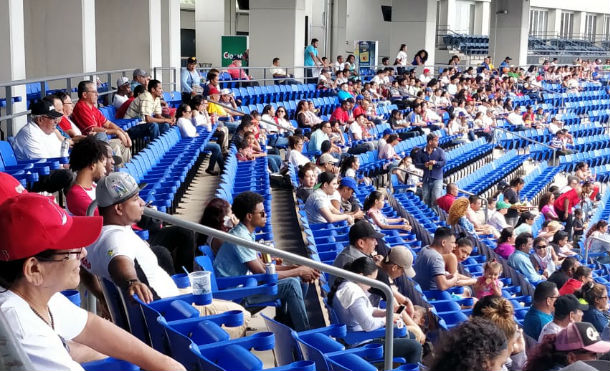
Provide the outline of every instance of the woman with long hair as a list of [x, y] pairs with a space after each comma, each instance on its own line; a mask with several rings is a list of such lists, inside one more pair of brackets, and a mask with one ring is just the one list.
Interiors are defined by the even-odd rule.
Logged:
[[379, 191], [372, 191], [365, 200], [363, 205], [363, 209], [367, 215], [378, 228], [389, 230], [399, 230], [409, 232], [412, 228], [406, 218], [388, 218], [383, 214], [382, 210], [385, 204], [385, 194]]
[[600, 333], [609, 325], [609, 319], [603, 314], [608, 312], [609, 308], [608, 294], [607, 287], [601, 284], [592, 281], [586, 283], [581, 287], [579, 296], [586, 300], [589, 305], [589, 310], [584, 311], [582, 320], [591, 323]]
[[[211, 199], [206, 205], [202, 216], [199, 222], [202, 225], [206, 226], [225, 232], [227, 232], [239, 223], [239, 221], [232, 212], [231, 205], [225, 200], [217, 197]], [[199, 235], [197, 240], [198, 246], [207, 245], [211, 247], [212, 251], [216, 254], [222, 245], [223, 241], [210, 236]]]
[[337, 189], [338, 185], [337, 178], [335, 174], [328, 172], [323, 172], [319, 174], [317, 183], [314, 191], [307, 199], [305, 205], [305, 209], [310, 224], [328, 223], [332, 223], [345, 220], [350, 224], [353, 224], [354, 220], [352, 216], [343, 213], [332, 205], [330, 197], [333, 196]]
[[601, 220], [590, 227], [586, 234], [586, 238], [584, 246], [588, 251], [589, 254], [601, 254], [596, 260], [603, 264], [610, 262], [609, 253], [610, 255], [610, 235], [608, 232], [608, 222], [605, 220]]

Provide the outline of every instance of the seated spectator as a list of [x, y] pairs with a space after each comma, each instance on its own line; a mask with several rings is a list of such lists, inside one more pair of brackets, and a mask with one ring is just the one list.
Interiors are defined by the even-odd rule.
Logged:
[[328, 68], [323, 68], [321, 71], [320, 75], [317, 82], [317, 89], [330, 90], [335, 89], [336, 87], [336, 82], [332, 80], [331, 74], [331, 70]]
[[581, 288], [585, 284], [589, 282], [593, 282], [592, 270], [589, 266], [580, 265], [576, 270], [572, 278], [571, 278], [561, 287], [559, 291], [560, 295], [565, 295], [572, 294]]
[[379, 156], [378, 154], [379, 159], [388, 160], [395, 166], [403, 159], [396, 153], [395, 149], [396, 145], [400, 142], [400, 138], [396, 134], [392, 134], [388, 136], [386, 143], [383, 146], [379, 148]]
[[294, 135], [287, 138], [290, 149], [287, 154], [287, 158], [286, 162], [292, 164], [296, 170], [300, 168], [311, 161], [303, 154], [304, 138], [302, 135]]
[[364, 218], [364, 213], [361, 209], [359, 203], [354, 194], [354, 193], [357, 188], [357, 183], [353, 178], [345, 177], [341, 179], [338, 189], [338, 193], [340, 197], [339, 201], [340, 205], [340, 210], [345, 214], [350, 215], [356, 220]]
[[354, 99], [356, 98], [349, 92], [349, 84], [346, 82], [342, 82], [339, 87], [340, 89], [338, 92], [337, 96], [340, 102], [349, 98]]
[[[143, 214], [144, 202], [139, 196], [139, 187], [133, 178], [128, 173], [115, 172], [101, 179], [96, 188], [96, 197], [99, 213], [103, 218], [104, 224], [100, 238], [87, 248], [88, 256], [82, 260], [82, 266], [91, 273], [114, 282], [118, 286], [128, 291], [129, 297], [136, 293], [140, 299], [147, 303], [157, 299], [179, 295], [180, 291], [170, 276], [173, 272], [173, 263], [167, 249], [161, 246], [151, 246], [132, 230], [132, 225], [140, 221]], [[211, 304], [197, 307], [203, 316], [220, 313], [230, 310], [241, 310], [244, 314], [244, 324], [238, 327], [227, 327], [226, 331], [234, 336], [244, 336], [249, 318], [249, 312], [239, 305], [230, 301], [214, 299]], [[158, 257], [164, 257], [166, 261], [160, 261]]]
[[545, 220], [557, 220], [558, 216], [555, 210], [553, 205], [555, 201], [555, 197], [553, 193], [547, 192], [540, 197], [539, 204], [538, 208], [540, 213], [544, 216]]
[[231, 94], [223, 94], [221, 99], [220, 91], [214, 87], [210, 87], [208, 95], [208, 105], [207, 110], [209, 115], [215, 119], [221, 120], [227, 128], [229, 132], [233, 133], [239, 125], [239, 121], [236, 122], [234, 116], [244, 116], [244, 114], [237, 111], [233, 111], [224, 108], [221, 104], [237, 109], [237, 106], [233, 97]]
[[[239, 221], [232, 211], [231, 206], [226, 200], [219, 198], [212, 198], [206, 205], [202, 216], [199, 222], [199, 224], [207, 226], [224, 232], [228, 232], [239, 223]], [[199, 235], [197, 240], [198, 246], [207, 245], [211, 248], [216, 255], [224, 241], [215, 237], [202, 235]]]
[[180, 130], [182, 138], [197, 137], [198, 135], [197, 131], [192, 120], [193, 116], [193, 111], [191, 107], [187, 104], [182, 103], [178, 108], [176, 112], [176, 125]]
[[[77, 355], [76, 348], [88, 347], [98, 355], [103, 354], [128, 361], [144, 369], [155, 370], [185, 370], [181, 364], [149, 347], [135, 337], [111, 323], [74, 305], [60, 291], [78, 287], [80, 258], [87, 257], [87, 250], [83, 247], [96, 240], [102, 227], [102, 220], [98, 217], [72, 217], [46, 197], [34, 194], [15, 195], [3, 202], [0, 208], [0, 235], [4, 236], [0, 266], [0, 311], [10, 332], [16, 338], [22, 351], [27, 357], [33, 370], [83, 370], [79, 363], [93, 360]], [[32, 233], [34, 227], [37, 233]]]
[[128, 109], [131, 104], [137, 97], [145, 92], [145, 89], [143, 85], [137, 85], [130, 96], [117, 110], [114, 116], [118, 119], [123, 119]]
[[145, 91], [150, 80], [150, 76], [145, 70], [138, 68], [134, 70], [132, 74], [133, 78], [130, 84], [131, 86], [131, 90], [134, 91], [136, 87], [142, 85]]
[[483, 318], [488, 320], [495, 324], [505, 334], [508, 341], [508, 350], [509, 358], [502, 369], [518, 370], [522, 368], [527, 359], [525, 351], [525, 341], [522, 330], [517, 324], [514, 319], [515, 318], [514, 307], [508, 299], [500, 296], [487, 296], [477, 302], [473, 308], [471, 318]]
[[562, 130], [559, 130], [553, 137], [549, 144], [555, 151], [557, 156], [562, 156], [573, 153], [572, 151], [568, 149], [565, 141], [564, 140], [564, 134]]
[[229, 132], [229, 128], [221, 121], [214, 116], [212, 117], [208, 112], [209, 102], [201, 95], [195, 95], [189, 99], [192, 113], [191, 120], [195, 126], [205, 126], [208, 131], [211, 131], [215, 123], [216, 125], [216, 129], [213, 135], [217, 138], [216, 142], [221, 148], [223, 154], [228, 153]]
[[475, 195], [472, 195], [468, 197], [469, 202], [469, 206], [466, 212], [466, 219], [471, 222], [474, 228], [477, 233], [488, 234], [493, 234], [496, 238], [499, 237], [499, 232], [494, 228], [485, 222], [485, 216], [482, 210], [482, 199]]
[[455, 200], [451, 206], [448, 214], [447, 221], [448, 225], [453, 226], [458, 226], [458, 225], [462, 228], [468, 233], [474, 236], [477, 232], [473, 224], [466, 218], [466, 214], [469, 207], [469, 202], [468, 198], [460, 197]]
[[242, 67], [242, 61], [241, 57], [237, 55], [233, 57], [233, 62], [227, 67], [227, 71], [231, 76], [232, 80], [243, 80], [240, 82], [241, 86], [259, 86], [259, 83], [256, 81], [251, 81], [253, 76], [248, 75]]
[[552, 273], [548, 280], [555, 283], [557, 287], [561, 288], [569, 279], [573, 277], [575, 271], [580, 265], [579, 261], [573, 257], [568, 257], [563, 260], [559, 269]]
[[535, 269], [540, 273], [548, 277], [555, 271], [559, 261], [555, 252], [544, 237], [539, 236], [534, 240], [533, 244], [534, 248], [534, 252], [530, 255], [530, 259]]
[[413, 162], [413, 158], [410, 156], [405, 156], [398, 164], [398, 165], [390, 171], [398, 177], [398, 181], [406, 185], [406, 190], [413, 192], [417, 194], [421, 194], [421, 190], [423, 174], [423, 170], [416, 168]]
[[91, 81], [84, 80], [80, 82], [78, 86], [78, 101], [72, 114], [72, 118], [83, 134], [95, 133], [102, 132], [108, 135], [114, 135], [117, 139], [110, 139], [109, 143], [113, 149], [114, 153], [120, 156], [125, 164], [131, 160], [131, 153], [130, 149], [132, 143], [128, 133], [107, 119], [96, 106], [97, 102], [98, 94], [96, 85]]
[[453, 328], [448, 332], [444, 334], [439, 345], [435, 349], [435, 353], [428, 371], [443, 371], [500, 370], [505, 363], [509, 355], [508, 340], [505, 334], [495, 323], [483, 318], [473, 318]]
[[117, 79], [116, 84], [116, 88], [117, 90], [113, 97], [113, 101], [112, 104], [117, 110], [129, 99], [132, 94], [129, 78], [122, 76]]
[[531, 353], [523, 371], [528, 371], [573, 370], [599, 370], [599, 368], [592, 367], [581, 361], [595, 360], [602, 354], [610, 351], [610, 342], [602, 341], [600, 335], [591, 324], [584, 322], [575, 322], [569, 324], [563, 329], [556, 334], [552, 334], [545, 337], [542, 342]]
[[468, 237], [461, 237], [456, 240], [455, 248], [448, 254], [443, 254], [443, 258], [445, 262], [445, 270], [450, 274], [459, 274], [458, 264], [462, 263], [471, 255], [473, 248], [473, 244], [472, 240]]
[[69, 139], [62, 136], [56, 129], [58, 122], [63, 116], [62, 112], [57, 111], [52, 103], [45, 100], [37, 102], [30, 105], [32, 120], [27, 123], [15, 136], [13, 145], [15, 154], [18, 160], [22, 161], [39, 159], [56, 158], [66, 156], [69, 145]]
[[275, 80], [274, 82], [276, 85], [279, 84], [289, 85], [294, 84], [300, 84], [299, 81], [293, 79], [294, 75], [286, 73], [286, 69], [280, 67], [280, 59], [276, 57], [272, 59], [272, 65], [270, 71], [272, 75]]
[[306, 202], [308, 198], [314, 191], [314, 186], [316, 185], [317, 177], [316, 173], [317, 167], [313, 163], [309, 162], [299, 169], [298, 175], [300, 184], [296, 191], [296, 195], [302, 202]]
[[[76, 173], [75, 181], [66, 194], [66, 204], [68, 212], [72, 215], [77, 216], [87, 216], [87, 210], [92, 201], [95, 200], [96, 190], [96, 183], [103, 177], [107, 175], [106, 170], [106, 164], [108, 152], [105, 143], [89, 136], [84, 139], [75, 145], [70, 155], [70, 169]], [[97, 207], [93, 215], [100, 216]]]
[[579, 302], [578, 298], [571, 294], [567, 294], [559, 297], [555, 302], [554, 307], [553, 320], [544, 325], [538, 339], [537, 338], [538, 343], [542, 343], [545, 336], [559, 333], [561, 330], [566, 328], [569, 324], [582, 321], [583, 311], [588, 310], [589, 306]]
[[331, 133], [331, 125], [328, 121], [324, 121], [318, 125], [315, 130], [312, 131], [308, 145], [308, 152], [321, 152], [321, 146], [324, 141], [330, 141], [329, 136]]
[[494, 248], [495, 253], [502, 257], [502, 258], [507, 259], [514, 253], [515, 249], [515, 237], [514, 232], [512, 227], [507, 227], [501, 230], [500, 236], [497, 241], [497, 245], [495, 249]]
[[568, 243], [568, 234], [564, 231], [557, 231], [553, 237], [551, 244], [555, 252], [560, 259], [565, 257], [578, 255], [573, 250], [572, 245]]
[[338, 185], [337, 178], [333, 173], [327, 172], [322, 172], [318, 177], [317, 183], [314, 188], [315, 190], [307, 199], [305, 206], [305, 210], [310, 224], [328, 223], [332, 223], [340, 221], [347, 220], [349, 224], [353, 224], [354, 221], [352, 216], [343, 214], [331, 204], [329, 196], [334, 195]]
[[[393, 324], [386, 324], [385, 317], [385, 310], [375, 309], [369, 300], [367, 292], [368, 286], [347, 281], [342, 278], [337, 278], [334, 283], [329, 294], [328, 301], [335, 311], [341, 322], [346, 324], [348, 331], [372, 331], [387, 326], [393, 326]], [[394, 355], [405, 358], [408, 363], [420, 363], [422, 349], [418, 341], [406, 338], [394, 338]], [[346, 264], [343, 268], [354, 273], [373, 279], [377, 279], [378, 267], [371, 258], [365, 256], [357, 259], [350, 263]], [[404, 310], [397, 318], [402, 319], [406, 326], [418, 327]]]
[[[587, 231], [584, 246], [589, 252], [589, 254], [603, 254], [597, 259], [601, 264], [610, 262], [610, 259], [608, 258], [610, 251], [610, 234], [608, 234], [608, 222], [604, 220], [601, 220], [596, 223]], [[603, 253], [607, 253], [604, 257]]]
[[505, 217], [510, 207], [510, 205], [505, 202], [501, 200], [495, 203], [495, 210], [490, 216], [487, 223], [498, 231], [502, 231], [505, 228], [509, 227], [506, 222]]
[[602, 332], [609, 324], [609, 320], [605, 313], [608, 313], [609, 307], [608, 294], [607, 287], [602, 284], [598, 283], [592, 281], [584, 284], [580, 291], [580, 295], [589, 305], [588, 310], [585, 310], [582, 319], [584, 322], [588, 322], [592, 324], [598, 332]]
[[546, 280], [547, 276], [543, 274], [538, 274], [530, 260], [529, 253], [533, 245], [533, 238], [531, 234], [527, 233], [522, 233], [515, 238], [515, 251], [508, 258], [508, 264], [514, 269], [521, 273], [531, 282]]
[[354, 99], [348, 98], [341, 102], [340, 106], [335, 109], [331, 115], [330, 120], [333, 121], [338, 121], [342, 125], [350, 125], [355, 121], [355, 117], [350, 115], [350, 112], [353, 107]]
[[436, 200], [438, 206], [443, 210], [448, 213], [451, 206], [456, 199], [458, 192], [458, 186], [454, 183], [448, 183], [446, 189], [446, 194]]
[[522, 233], [528, 233], [532, 234], [532, 226], [534, 223], [535, 215], [528, 211], [524, 211], [520, 216], [516, 225], [514, 229], [514, 235], [518, 235]]
[[474, 286], [474, 296], [478, 299], [488, 296], [502, 296], [503, 283], [499, 279], [501, 276], [503, 269], [501, 263], [500, 263], [494, 259], [484, 263], [483, 268], [483, 275], [478, 278]]
[[538, 284], [535, 289], [531, 307], [525, 315], [523, 323], [523, 327], [525, 334], [536, 340], [538, 340], [543, 327], [548, 323], [552, 321], [555, 302], [559, 296], [559, 293], [555, 284], [549, 281], [545, 281]]
[[62, 131], [68, 135], [75, 142], [83, 138], [82, 133], [78, 127], [72, 120], [70, 117], [73, 111], [73, 103], [70, 95], [63, 91], [59, 91], [55, 93], [55, 97], [59, 99], [62, 103], [63, 112], [63, 116], [58, 124]]
[[507, 117], [507, 121], [512, 125], [516, 126], [515, 130], [525, 130], [526, 126], [522, 116], [520, 112], [520, 106], [516, 105], [514, 108], [508, 115]]
[[455, 286], [462, 286], [461, 275], [455, 275], [447, 274], [445, 270], [445, 262], [443, 258], [443, 254], [448, 254], [453, 250], [455, 243], [455, 237], [449, 228], [443, 227], [438, 227], [435, 232], [432, 244], [422, 249], [418, 254], [414, 267], [416, 274], [414, 278], [423, 290], [439, 290], [443, 291]]
[[142, 121], [137, 125], [129, 129], [130, 137], [137, 138], [148, 137], [154, 139], [161, 134], [168, 130], [170, 126], [175, 124], [175, 117], [167, 118], [162, 116], [161, 98], [163, 97], [163, 90], [161, 82], [157, 80], [150, 80], [147, 91], [139, 95], [131, 103], [125, 114], [125, 118], [129, 119], [134, 118], [138, 118]]
[[[297, 331], [303, 331], [309, 329], [309, 322], [304, 302], [307, 291], [308, 284], [316, 280], [319, 276], [319, 272], [309, 267], [292, 265], [288, 266], [277, 264], [276, 268], [278, 277], [278, 295], [257, 295], [246, 298], [245, 303], [249, 305], [280, 299], [283, 305], [276, 309], [277, 318], [281, 318], [284, 323], [290, 323], [292, 328]], [[265, 273], [265, 265], [261, 258], [257, 255], [256, 251], [233, 243], [224, 242], [214, 260], [214, 268], [217, 275], [223, 277], [241, 276], [249, 273], [258, 274]], [[236, 196], [233, 201], [232, 210], [240, 223], [232, 229], [229, 233], [245, 240], [254, 242], [254, 234], [255, 228], [265, 226], [267, 222], [267, 216], [263, 204], [263, 197], [258, 194], [247, 191]], [[306, 285], [301, 285], [302, 280]]]
[[387, 218], [382, 211], [385, 205], [385, 194], [379, 191], [372, 191], [367, 197], [364, 202], [363, 208], [369, 218], [379, 229], [392, 230], [397, 230], [410, 232], [412, 228], [407, 219], [403, 218]]

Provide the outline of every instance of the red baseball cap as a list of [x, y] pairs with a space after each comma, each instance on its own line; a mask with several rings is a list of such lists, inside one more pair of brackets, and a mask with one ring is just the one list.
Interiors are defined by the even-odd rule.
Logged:
[[16, 196], [20, 194], [28, 193], [21, 183], [15, 178], [9, 174], [0, 171], [0, 204], [12, 197]]
[[87, 246], [96, 241], [101, 232], [103, 217], [86, 217], [70, 216], [54, 202], [45, 196], [33, 193], [26, 193], [10, 198], [0, 205], [0, 236], [4, 236], [4, 240], [0, 246], [0, 261], [10, 261], [32, 257], [46, 250], [69, 250]]

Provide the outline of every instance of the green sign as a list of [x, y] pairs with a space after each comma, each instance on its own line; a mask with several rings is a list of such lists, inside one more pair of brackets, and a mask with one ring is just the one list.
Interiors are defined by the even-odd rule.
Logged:
[[248, 36], [222, 36], [221, 39], [222, 66], [224, 67], [228, 66], [233, 62], [233, 58], [238, 57], [242, 59], [242, 66], [248, 66], [247, 54], [248, 46]]

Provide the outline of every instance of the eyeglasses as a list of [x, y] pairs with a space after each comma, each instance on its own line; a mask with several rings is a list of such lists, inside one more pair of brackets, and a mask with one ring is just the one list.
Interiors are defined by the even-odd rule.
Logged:
[[548, 247], [548, 245], [538, 245], [534, 247], [537, 249], [543, 249]]
[[49, 254], [52, 256], [63, 256], [63, 258], [59, 259], [54, 259], [43, 257], [36, 257], [38, 260], [48, 262], [60, 262], [74, 260], [80, 260], [81, 255], [83, 254], [83, 249], [85, 248], [80, 248], [80, 249], [76, 251], [60, 252]]
[[63, 105], [71, 105], [74, 103], [72, 102], [63, 102]]
[[192, 113], [192, 110], [185, 110], [184, 113]]

